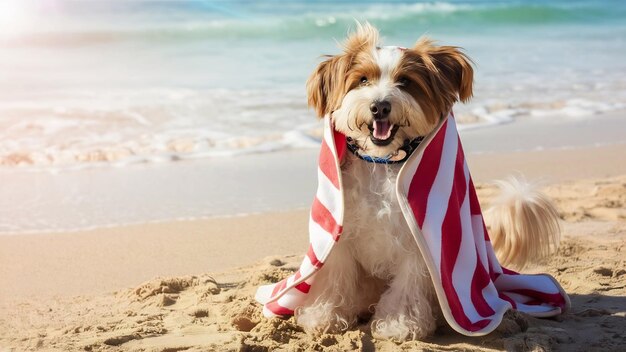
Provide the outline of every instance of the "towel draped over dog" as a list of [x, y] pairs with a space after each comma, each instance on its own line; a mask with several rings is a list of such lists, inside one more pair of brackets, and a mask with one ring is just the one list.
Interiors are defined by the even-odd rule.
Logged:
[[[450, 114], [426, 137], [400, 169], [396, 186], [396, 192], [404, 216], [427, 265], [444, 317], [452, 328], [464, 335], [473, 336], [485, 335], [497, 328], [506, 310], [513, 309], [538, 317], [548, 317], [558, 315], [570, 307], [568, 296], [554, 278], [547, 274], [525, 275], [504, 268], [499, 264], [489, 239], [476, 193], [464, 156], [454, 117]], [[300, 267], [294, 274], [278, 283], [259, 287], [255, 297], [262, 305], [265, 317], [288, 317], [303, 304], [315, 280], [315, 273], [322, 268], [336, 242], [340, 240], [343, 229], [344, 204], [340, 165], [346, 150], [346, 136], [334, 130], [330, 117], [325, 117], [324, 132], [319, 159], [317, 192], [311, 209], [309, 226], [310, 246]]]

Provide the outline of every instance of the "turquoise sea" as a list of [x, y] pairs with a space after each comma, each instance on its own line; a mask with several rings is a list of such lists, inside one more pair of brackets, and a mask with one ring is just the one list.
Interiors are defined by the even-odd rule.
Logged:
[[314, 130], [319, 127], [305, 101], [304, 82], [323, 54], [338, 53], [337, 45], [357, 20], [369, 21], [381, 30], [385, 44], [408, 46], [425, 34], [444, 44], [462, 46], [476, 64], [475, 98], [469, 105], [456, 107], [462, 129], [514, 122], [519, 119], [592, 118], [601, 113], [626, 107], [626, 1], [457, 1], [427, 2], [405, 1], [378, 2], [370, 1], [137, 1], [3, 0], [0, 10], [0, 167], [38, 170], [76, 168], [94, 165], [113, 165], [235, 155], [317, 146]]

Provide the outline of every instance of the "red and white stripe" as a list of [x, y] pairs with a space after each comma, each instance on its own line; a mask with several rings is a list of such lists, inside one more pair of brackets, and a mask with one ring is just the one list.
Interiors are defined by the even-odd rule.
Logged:
[[300, 268], [291, 276], [275, 284], [262, 286], [258, 289], [255, 298], [264, 305], [263, 313], [267, 317], [292, 315], [296, 307], [302, 304], [314, 280], [314, 275], [323, 265], [342, 232], [343, 213], [344, 209], [341, 187], [341, 177], [340, 164], [346, 149], [346, 141], [344, 135], [335, 131], [328, 117], [324, 121], [324, 132], [318, 164], [318, 187], [311, 209], [309, 223], [309, 235], [310, 245]]
[[[512, 308], [540, 317], [557, 315], [569, 307], [569, 299], [558, 283], [550, 275], [522, 275], [501, 267], [490, 243], [472, 180], [465, 159], [453, 116], [450, 115], [427, 137], [404, 165], [398, 177], [397, 194], [405, 217], [428, 266], [444, 316], [450, 325], [460, 333], [473, 336], [487, 334], [498, 326], [505, 311]], [[312, 208], [309, 228], [310, 246], [301, 266], [295, 274], [275, 284], [260, 287], [255, 298], [264, 305], [264, 313], [267, 317], [292, 315], [295, 309], [303, 303], [314, 281], [315, 273], [321, 268], [342, 232], [343, 208], [343, 195], [341, 189], [340, 161], [345, 151], [345, 136], [333, 130], [330, 118], [326, 118], [318, 171], [318, 188]]]

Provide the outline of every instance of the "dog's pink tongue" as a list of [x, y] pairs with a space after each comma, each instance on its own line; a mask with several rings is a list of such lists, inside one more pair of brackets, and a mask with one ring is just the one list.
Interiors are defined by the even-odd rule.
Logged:
[[392, 126], [387, 119], [383, 121], [374, 121], [374, 125], [373, 136], [378, 139], [385, 140], [390, 137], [391, 133], [391, 128]]

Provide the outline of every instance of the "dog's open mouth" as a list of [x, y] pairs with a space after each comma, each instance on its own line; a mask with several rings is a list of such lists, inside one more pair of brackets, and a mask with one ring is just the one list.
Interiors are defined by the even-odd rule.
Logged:
[[380, 146], [385, 146], [389, 144], [393, 141], [393, 138], [398, 130], [399, 126], [393, 124], [387, 119], [382, 120], [375, 120], [372, 124], [368, 126], [371, 133], [370, 138], [375, 145]]

